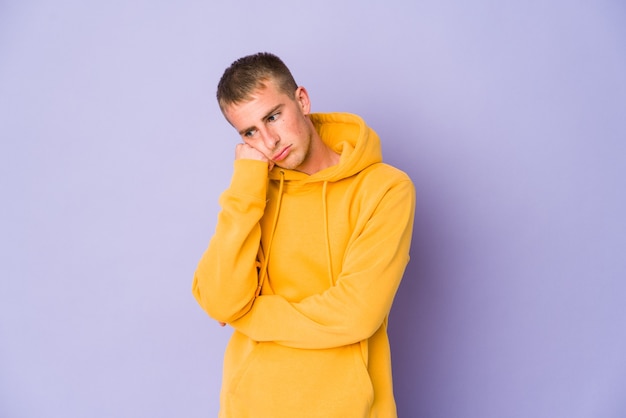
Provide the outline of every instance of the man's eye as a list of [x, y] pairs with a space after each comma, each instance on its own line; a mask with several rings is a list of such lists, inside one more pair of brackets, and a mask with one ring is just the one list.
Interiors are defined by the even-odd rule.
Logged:
[[273, 115], [272, 115], [268, 117], [268, 121], [272, 122], [277, 120], [279, 115], [278, 113]]
[[250, 137], [254, 135], [254, 131], [246, 131], [243, 136], [246, 137]]

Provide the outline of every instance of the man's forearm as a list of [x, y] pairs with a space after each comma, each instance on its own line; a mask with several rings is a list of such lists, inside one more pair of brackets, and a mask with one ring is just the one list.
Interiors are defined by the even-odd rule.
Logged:
[[215, 232], [206, 251], [199, 262], [193, 281], [193, 293], [201, 307], [213, 318], [222, 322], [231, 322], [246, 313], [250, 308], [255, 297], [258, 284], [257, 261], [261, 235], [259, 223], [265, 209], [267, 182], [267, 163], [250, 160], [236, 160], [231, 186], [220, 197], [221, 210], [219, 214]]

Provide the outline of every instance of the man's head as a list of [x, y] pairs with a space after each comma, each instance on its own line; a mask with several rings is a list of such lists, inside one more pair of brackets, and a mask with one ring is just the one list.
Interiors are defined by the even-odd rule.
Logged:
[[286, 96], [293, 97], [298, 87], [290, 71], [280, 58], [270, 53], [264, 52], [243, 57], [232, 63], [230, 67], [226, 69], [218, 84], [217, 93], [217, 100], [223, 113], [228, 106], [248, 101], [256, 91], [267, 86], [268, 82], [273, 82]]
[[311, 106], [309, 97], [305, 88], [296, 84], [289, 70], [279, 58], [269, 53], [261, 53], [241, 58], [234, 62], [225, 72], [218, 85], [217, 98], [224, 116], [239, 134], [243, 143], [238, 145], [235, 159], [258, 159], [283, 168], [300, 171], [310, 174], [337, 163], [339, 157], [321, 140], [309, 116]]

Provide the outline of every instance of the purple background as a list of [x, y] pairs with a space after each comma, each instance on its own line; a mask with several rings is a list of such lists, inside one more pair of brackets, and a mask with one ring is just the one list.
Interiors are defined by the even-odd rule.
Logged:
[[418, 198], [412, 259], [392, 312], [391, 335], [398, 406], [401, 418], [618, 418], [626, 415], [626, 6], [620, 1], [343, 1], [290, 2], [112, 1], [65, 1], [0, 1], [0, 416], [9, 418], [210, 417], [216, 416], [223, 349], [231, 331], [220, 328], [198, 308], [190, 292], [193, 270], [215, 226], [218, 195], [229, 183], [236, 136], [214, 103], [215, 85], [224, 68], [239, 56], [265, 49], [280, 54], [312, 96], [314, 111], [346, 111], [360, 114], [381, 134], [385, 159], [413, 177]]

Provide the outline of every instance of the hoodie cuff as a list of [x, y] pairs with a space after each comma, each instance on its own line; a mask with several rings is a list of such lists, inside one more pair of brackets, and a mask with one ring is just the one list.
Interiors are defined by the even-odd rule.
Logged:
[[268, 162], [246, 159], [234, 160], [234, 169], [229, 189], [233, 193], [253, 196], [263, 200], [266, 199], [268, 176]]

